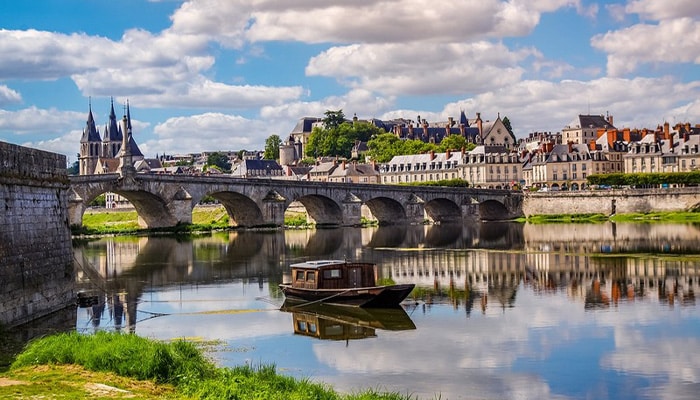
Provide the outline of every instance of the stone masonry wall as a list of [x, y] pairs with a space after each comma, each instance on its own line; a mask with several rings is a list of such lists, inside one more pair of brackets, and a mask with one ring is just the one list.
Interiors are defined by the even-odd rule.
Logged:
[[75, 285], [71, 239], [67, 213], [68, 181], [65, 156], [6, 143], [0, 143], [0, 325], [8, 327], [19, 325], [51, 313], [74, 303], [74, 291]]

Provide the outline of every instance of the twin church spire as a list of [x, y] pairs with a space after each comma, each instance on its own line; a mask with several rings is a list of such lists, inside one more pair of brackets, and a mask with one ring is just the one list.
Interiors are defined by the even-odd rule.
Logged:
[[97, 129], [92, 109], [91, 99], [90, 99], [88, 116], [84, 130], [80, 141], [79, 164], [81, 175], [95, 173], [95, 169], [101, 160], [115, 159], [119, 157], [126, 134], [128, 148], [128, 152], [131, 156], [143, 158], [143, 154], [138, 147], [131, 134], [132, 128], [129, 105], [128, 100], [125, 106], [125, 110], [126, 128], [123, 128], [117, 119], [114, 107], [114, 101], [112, 97], [109, 119], [104, 128], [102, 137]]

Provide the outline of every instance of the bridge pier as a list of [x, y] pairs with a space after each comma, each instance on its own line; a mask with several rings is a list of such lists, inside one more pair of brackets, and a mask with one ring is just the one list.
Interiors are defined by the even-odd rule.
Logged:
[[343, 225], [348, 226], [352, 226], [361, 224], [362, 210], [362, 201], [358, 198], [352, 195], [352, 198], [346, 198], [342, 203], [342, 213]]
[[410, 223], [416, 223], [421, 224], [426, 221], [425, 204], [424, 200], [412, 194], [409, 199], [405, 204], [405, 209], [407, 221]]
[[275, 196], [276, 197], [268, 196], [262, 200], [262, 213], [265, 225], [284, 226], [284, 216], [286, 207], [284, 198]]

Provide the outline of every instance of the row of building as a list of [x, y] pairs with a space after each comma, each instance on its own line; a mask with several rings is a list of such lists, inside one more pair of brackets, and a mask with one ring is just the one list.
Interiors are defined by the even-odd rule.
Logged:
[[[432, 123], [418, 117], [417, 121], [402, 119], [385, 121], [374, 119], [364, 121], [394, 134], [402, 140], [414, 139], [438, 144], [448, 135], [460, 135], [476, 147], [470, 151], [455, 149], [444, 152], [396, 156], [387, 163], [359, 162], [367, 148], [366, 143], [356, 142], [352, 159], [320, 158], [311, 166], [300, 163], [313, 128], [324, 124], [320, 117], [303, 117], [280, 147], [280, 160], [262, 160], [262, 152], [217, 152], [228, 156], [231, 166], [231, 176], [245, 178], [253, 177], [338, 182], [395, 184], [456, 179], [464, 179], [473, 187], [507, 189], [535, 186], [544, 190], [578, 190], [587, 188], [587, 177], [592, 174], [649, 172], [679, 172], [696, 170], [700, 162], [700, 125], [664, 123], [653, 129], [615, 128], [612, 115], [578, 115], [558, 133], [534, 132], [518, 141], [499, 115], [494, 121], [483, 120], [478, 112], [472, 120], [462, 111], [459, 118]], [[91, 108], [82, 138], [79, 158], [80, 174], [117, 172], [124, 131], [116, 119], [113, 105], [102, 138], [96, 127]], [[204, 170], [209, 153], [178, 155], [163, 155], [150, 159], [144, 157], [131, 135], [130, 111], [127, 103], [125, 119], [129, 148], [136, 172], [179, 174], [222, 173], [214, 169]], [[356, 115], [350, 122], [358, 122]]]

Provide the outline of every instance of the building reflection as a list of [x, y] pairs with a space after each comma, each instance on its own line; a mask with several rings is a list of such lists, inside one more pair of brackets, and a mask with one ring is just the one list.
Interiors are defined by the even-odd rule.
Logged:
[[[695, 304], [695, 292], [698, 288], [698, 268], [696, 261], [662, 258], [665, 253], [697, 253], [700, 231], [693, 225], [584, 224], [538, 225], [508, 223], [476, 224], [463, 225], [447, 224], [426, 226], [420, 225], [261, 232], [239, 231], [217, 233], [190, 238], [170, 237], [112, 237], [76, 243], [74, 247], [79, 290], [98, 295], [98, 302], [85, 309], [92, 331], [105, 328], [133, 331], [138, 320], [150, 317], [138, 312], [138, 304], [144, 291], [171, 285], [188, 285], [237, 280], [269, 289], [268, 298], [281, 302], [282, 296], [276, 289], [290, 263], [315, 258], [356, 259], [378, 263], [380, 277], [388, 277], [399, 283], [415, 283], [419, 289], [413, 296], [429, 307], [436, 302], [450, 302], [456, 308], [464, 308], [467, 316], [474, 310], [506, 310], [514, 306], [518, 292], [527, 289], [537, 294], [564, 291], [572, 301], [579, 302], [587, 309], [592, 310], [614, 307], [629, 301], [654, 301], [671, 306]], [[659, 256], [636, 257], [620, 253], [651, 252]]]

